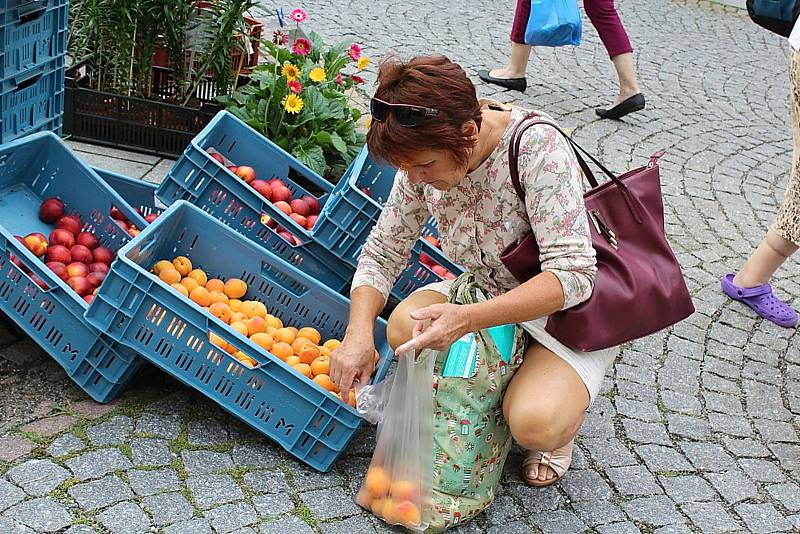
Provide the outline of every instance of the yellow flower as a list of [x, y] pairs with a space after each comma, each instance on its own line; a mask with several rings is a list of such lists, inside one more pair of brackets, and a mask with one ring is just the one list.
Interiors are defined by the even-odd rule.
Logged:
[[309, 74], [309, 78], [314, 82], [319, 83], [325, 81], [326, 77], [324, 69], [320, 67], [315, 67], [317, 68], [312, 69]]
[[369, 62], [369, 57], [367, 56], [361, 56], [357, 61], [357, 66], [359, 70], [363, 70], [364, 69], [368, 66]]
[[284, 108], [287, 112], [296, 114], [300, 112], [303, 108], [304, 104], [302, 98], [297, 95], [292, 93], [287, 95], [282, 102]]
[[292, 64], [287, 61], [283, 66], [281, 71], [281, 75], [285, 76], [289, 82], [290, 81], [295, 80], [299, 75], [300, 73], [298, 68]]

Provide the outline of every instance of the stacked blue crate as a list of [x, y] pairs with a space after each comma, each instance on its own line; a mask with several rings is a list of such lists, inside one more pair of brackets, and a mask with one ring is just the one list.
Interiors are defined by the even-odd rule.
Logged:
[[60, 134], [63, 121], [65, 59], [67, 40], [68, 0], [0, 0], [0, 143], [5, 143], [37, 131], [50, 130]]

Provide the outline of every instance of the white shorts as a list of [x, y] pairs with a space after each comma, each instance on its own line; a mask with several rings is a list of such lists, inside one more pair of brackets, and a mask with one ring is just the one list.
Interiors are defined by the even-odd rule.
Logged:
[[[565, 361], [574, 369], [583, 382], [590, 396], [590, 407], [599, 392], [606, 372], [613, 362], [618, 352], [618, 347], [589, 352], [581, 352], [567, 347], [545, 331], [547, 316], [539, 319], [523, 323], [522, 327], [531, 337]], [[454, 280], [442, 280], [417, 289], [411, 294], [421, 291], [434, 291], [449, 297], [451, 286]]]

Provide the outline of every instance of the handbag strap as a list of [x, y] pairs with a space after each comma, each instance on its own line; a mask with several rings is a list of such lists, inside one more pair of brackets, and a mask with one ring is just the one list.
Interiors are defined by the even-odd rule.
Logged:
[[566, 139], [573, 149], [574, 153], [583, 172], [592, 189], [599, 187], [597, 180], [583, 157], [581, 153], [585, 155], [605, 174], [610, 178], [622, 195], [631, 213], [639, 224], [643, 223], [643, 215], [641, 206], [621, 180], [598, 160], [579, 145], [555, 123], [539, 116], [536, 112], [531, 112], [518, 122], [512, 133], [509, 148], [509, 167], [513, 185], [520, 199], [524, 202], [526, 195], [519, 178], [518, 159], [522, 136], [529, 128], [538, 124], [545, 124], [551, 126]]

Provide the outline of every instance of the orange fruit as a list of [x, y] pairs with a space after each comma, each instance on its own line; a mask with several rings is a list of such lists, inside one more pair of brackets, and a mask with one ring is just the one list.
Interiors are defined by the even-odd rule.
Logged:
[[180, 282], [182, 277], [178, 271], [174, 269], [168, 269], [164, 268], [166, 269], [161, 270], [158, 275], [160, 279], [168, 284], [176, 284]]
[[323, 346], [319, 346], [320, 354], [322, 356], [330, 357], [331, 353], [332, 353], [330, 350]]
[[194, 269], [188, 274], [188, 278], [195, 280], [200, 286], [205, 286], [208, 280], [206, 274], [203, 270], [199, 269]]
[[231, 320], [232, 313], [230, 309], [226, 303], [220, 302], [210, 304], [209, 311], [216, 317], [227, 324], [229, 324]]
[[218, 302], [227, 302], [228, 298], [223, 292], [219, 291], [210, 291], [211, 302], [213, 303]]
[[351, 407], [355, 408], [356, 406], [356, 397], [355, 390], [350, 388], [349, 395], [347, 402]]
[[199, 286], [189, 293], [189, 298], [201, 306], [206, 307], [211, 304], [211, 297], [208, 291], [204, 288]]
[[235, 322], [232, 322], [230, 325], [234, 330], [246, 337], [247, 337], [248, 333], [248, 329], [246, 323], [239, 321]]
[[313, 381], [315, 382], [328, 391], [333, 392], [337, 392], [338, 388], [331, 379], [329, 375], [325, 374], [319, 374], [313, 377]]
[[336, 339], [328, 339], [322, 346], [331, 351], [335, 350], [337, 348], [341, 345], [341, 341], [340, 341]]
[[214, 278], [212, 279], [208, 279], [204, 287], [209, 291], [224, 291], [224, 282], [219, 279]]
[[180, 283], [190, 292], [194, 289], [200, 285], [195, 279], [187, 277], [186, 277], [182, 279]]
[[247, 291], [247, 285], [241, 279], [233, 278], [226, 281], [224, 285], [224, 291], [226, 295], [230, 298], [235, 298], [239, 299], [245, 295]]
[[289, 357], [293, 355], [292, 349], [290, 345], [284, 342], [279, 341], [274, 343], [270, 351], [273, 355], [284, 361]]
[[302, 327], [297, 333], [297, 337], [309, 339], [314, 345], [318, 345], [321, 339], [320, 333], [315, 329], [311, 327]]
[[299, 330], [296, 327], [290, 326], [286, 328], [292, 331], [296, 338]]
[[274, 340], [271, 335], [263, 332], [258, 332], [249, 337], [253, 342], [262, 347], [267, 351], [271, 351], [275, 345]]
[[300, 358], [302, 362], [310, 365], [313, 361], [320, 357], [320, 353], [318, 347], [310, 343], [309, 343], [299, 349], [296, 353]]
[[306, 376], [309, 378], [312, 378], [311, 369], [309, 365], [302, 363], [300, 363], [293, 366], [293, 369]]
[[183, 285], [179, 283], [174, 283], [170, 286], [175, 289], [179, 292], [184, 296], [187, 297], [189, 296], [189, 292], [187, 288]]
[[311, 364], [312, 372], [315, 376], [320, 375], [329, 375], [330, 367], [330, 359], [326, 356], [322, 355], [312, 361]]
[[180, 273], [182, 277], [188, 276], [193, 269], [191, 261], [187, 257], [183, 256], [179, 256], [173, 259], [172, 263], [175, 269]]
[[406, 526], [416, 526], [420, 524], [421, 518], [421, 514], [419, 509], [415, 504], [408, 500], [398, 502], [397, 500], [393, 511], [397, 522]]
[[248, 331], [250, 336], [251, 336], [257, 333], [264, 332], [266, 325], [266, 321], [261, 317], [256, 316], [249, 319], [246, 323], [248, 327]]
[[228, 304], [232, 311], [236, 312], [240, 311], [240, 308], [242, 304], [242, 301], [238, 299], [228, 299]]
[[270, 326], [268, 326], [265, 328], [265, 332], [273, 336], [274, 337], [278, 329], [274, 327]]
[[371, 466], [368, 470], [364, 482], [364, 486], [374, 498], [383, 497], [388, 494], [390, 487], [391, 481], [389, 476], [383, 468], [379, 466]]
[[279, 329], [283, 327], [283, 324], [281, 320], [274, 316], [269, 314], [264, 318], [268, 321], [267, 322], [268, 327], [272, 327], [276, 329]]
[[230, 319], [234, 322], [244, 322], [246, 323], [249, 319], [244, 313], [240, 312], [233, 312], [232, 315], [232, 319]]
[[415, 484], [407, 480], [396, 480], [390, 484], [390, 495], [399, 502], [406, 501], [418, 501], [420, 494]]
[[171, 269], [175, 269], [171, 261], [165, 260], [159, 260], [153, 267], [153, 272], [158, 276], [162, 270]]
[[218, 346], [219, 347], [224, 349], [227, 347], [228, 343], [222, 338], [216, 334], [211, 332], [209, 334], [209, 339], [213, 344]]
[[267, 314], [267, 310], [266, 306], [262, 303], [257, 301], [244, 301], [241, 306], [240, 312], [241, 311], [250, 317], [257, 317], [266, 318]]
[[[295, 354], [299, 355], [299, 352], [302, 347], [312, 344], [311, 341], [306, 338], [297, 337], [291, 344]], [[305, 363], [310, 363], [309, 361]]]
[[298, 357], [294, 355], [292, 355], [285, 359], [286, 364], [290, 366], [291, 367], [293, 367], [298, 364], [302, 363]]
[[257, 362], [251, 358], [240, 351], [237, 351], [234, 355], [235, 358], [247, 366], [251, 368], [255, 367], [257, 364]]
[[275, 336], [276, 341], [280, 341], [291, 345], [295, 340], [295, 333], [291, 329], [287, 328], [279, 328], [276, 333]]
[[[390, 499], [382, 497], [378, 498], [374, 498], [372, 499], [370, 508], [374, 515], [382, 517], [383, 513], [384, 502]], [[371, 496], [368, 491], [367, 490], [367, 494]]]
[[392, 524], [396, 524], [400, 522], [398, 519], [396, 511], [396, 504], [393, 499], [389, 498], [385, 498], [383, 502], [381, 513], [381, 517], [388, 523]]

